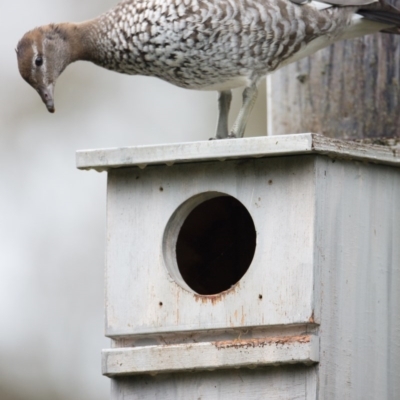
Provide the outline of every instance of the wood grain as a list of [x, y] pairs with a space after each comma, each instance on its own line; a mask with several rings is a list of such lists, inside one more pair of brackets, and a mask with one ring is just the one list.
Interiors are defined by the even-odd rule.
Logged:
[[[131, 168], [114, 169], [109, 172], [108, 187], [106, 283], [106, 335], [113, 338], [135, 335], [193, 332], [208, 330], [246, 328], [256, 326], [302, 324], [308, 323], [313, 310], [313, 229], [315, 197], [313, 176], [314, 172], [314, 156], [289, 157], [181, 164], [170, 167], [154, 166], [145, 169]], [[164, 233], [177, 209], [189, 200], [213, 192], [218, 192], [235, 197], [244, 205], [252, 217], [257, 233], [255, 254], [251, 265], [241, 280], [227, 291], [213, 296], [198, 296], [174, 278], [176, 269], [171, 262], [170, 252], [163, 251]]]
[[265, 337], [261, 338], [183, 344], [169, 345], [160, 345], [103, 350], [103, 374], [111, 377], [115, 376], [141, 374], [154, 374], [170, 372], [182, 372], [204, 370], [227, 369], [249, 367], [255, 368], [271, 365], [294, 364], [312, 364], [319, 361], [319, 338], [314, 335], [303, 335], [297, 336]]
[[380, 141], [376, 144], [332, 139], [313, 133], [298, 134], [214, 141], [192, 142], [151, 146], [142, 146], [78, 151], [76, 155], [78, 169], [93, 169], [99, 171], [106, 171], [114, 168], [127, 167], [138, 167], [143, 169], [150, 165], [169, 165], [207, 161], [220, 161], [249, 158], [273, 157], [286, 155], [307, 154], [326, 154], [332, 157], [346, 158], [385, 164], [400, 165], [400, 148], [394, 140], [393, 143]]
[[333, 162], [321, 156], [318, 160], [317, 175], [317, 206], [315, 260], [318, 287], [316, 303], [316, 319], [320, 324], [320, 341], [321, 360], [319, 368], [319, 399], [361, 399], [365, 400], [386, 399], [395, 400], [400, 392], [400, 313], [400, 169], [383, 166], [374, 166], [346, 161]]
[[272, 115], [272, 130], [274, 135], [305, 132], [317, 132], [330, 137], [342, 138], [389, 137], [400, 137], [400, 36], [385, 34], [375, 34], [356, 39], [339, 42], [307, 58], [283, 68], [272, 75], [270, 80], [272, 97], [270, 115]]
[[167, 374], [156, 376], [137, 376], [113, 380], [111, 394], [112, 400], [200, 400], [230, 400], [234, 399], [249, 400], [315, 400], [315, 396], [317, 383], [316, 368], [301, 366], [287, 366], [283, 367], [264, 368], [253, 370], [244, 369], [194, 373]]

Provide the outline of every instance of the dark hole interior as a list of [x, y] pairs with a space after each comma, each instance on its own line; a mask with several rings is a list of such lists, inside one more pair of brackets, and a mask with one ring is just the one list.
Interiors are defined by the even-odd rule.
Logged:
[[183, 224], [178, 236], [176, 248], [177, 263], [182, 277], [189, 287], [199, 294], [206, 295], [216, 294], [228, 289], [243, 277], [250, 265], [254, 255], [256, 246], [256, 233], [254, 223], [247, 209], [236, 199], [230, 196], [221, 196], [203, 202], [190, 213]]

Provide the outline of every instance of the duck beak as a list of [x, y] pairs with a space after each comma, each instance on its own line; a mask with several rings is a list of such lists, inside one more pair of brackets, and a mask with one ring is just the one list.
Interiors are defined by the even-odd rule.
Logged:
[[54, 113], [55, 112], [54, 101], [54, 85], [50, 84], [46, 87], [42, 87], [38, 89], [38, 92], [42, 100], [45, 104], [47, 108], [47, 109], [50, 113]]

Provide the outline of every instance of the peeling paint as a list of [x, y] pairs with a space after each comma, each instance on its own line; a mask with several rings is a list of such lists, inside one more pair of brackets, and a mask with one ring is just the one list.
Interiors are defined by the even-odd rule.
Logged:
[[218, 349], [224, 349], [233, 347], [238, 349], [243, 348], [251, 348], [268, 346], [273, 345], [283, 345], [291, 343], [309, 343], [311, 339], [311, 335], [298, 335], [296, 336], [274, 337], [265, 338], [249, 339], [243, 340], [223, 341], [213, 342], [214, 346]]

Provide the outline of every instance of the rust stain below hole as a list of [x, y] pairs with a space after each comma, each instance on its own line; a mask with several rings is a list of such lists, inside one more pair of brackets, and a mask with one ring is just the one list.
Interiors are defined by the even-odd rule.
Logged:
[[230, 294], [236, 290], [239, 286], [239, 282], [237, 283], [227, 290], [217, 294], [210, 295], [206, 295], [194, 294], [194, 298], [196, 302], [200, 301], [204, 304], [211, 303], [214, 305], [220, 301], [221, 301], [229, 294]]

